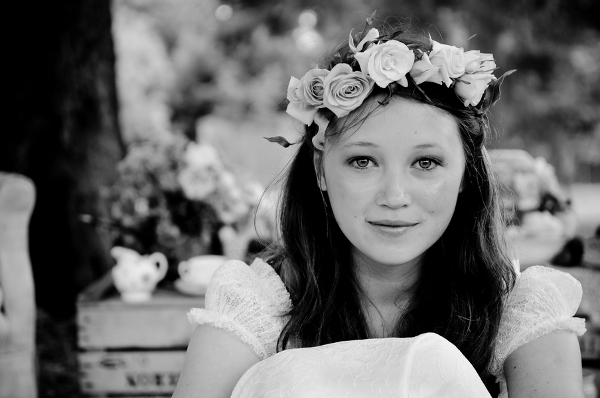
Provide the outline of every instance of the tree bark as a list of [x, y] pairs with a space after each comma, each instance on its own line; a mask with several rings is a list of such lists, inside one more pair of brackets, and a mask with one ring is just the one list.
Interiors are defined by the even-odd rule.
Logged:
[[77, 292], [106, 271], [112, 264], [108, 254], [108, 239], [101, 231], [80, 221], [80, 214], [102, 214], [101, 190], [116, 180], [116, 165], [125, 152], [118, 124], [118, 109], [115, 76], [115, 60], [111, 27], [110, 0], [65, 0], [49, 2], [43, 1], [13, 2], [14, 11], [8, 13], [16, 29], [9, 45], [9, 124], [10, 128], [3, 129], [0, 150], [0, 169], [27, 175], [35, 183], [38, 195], [29, 230], [30, 250], [38, 305], [57, 316], [72, 315]]

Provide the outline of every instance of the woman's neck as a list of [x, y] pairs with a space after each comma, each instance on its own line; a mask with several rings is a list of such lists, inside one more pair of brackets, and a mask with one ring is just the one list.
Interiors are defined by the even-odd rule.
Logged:
[[378, 337], [386, 337], [392, 334], [398, 321], [403, 314], [410, 301], [412, 289], [418, 279], [422, 256], [404, 264], [379, 264], [364, 258], [358, 253], [354, 253], [353, 258], [355, 274], [364, 296], [361, 301], [372, 333]]

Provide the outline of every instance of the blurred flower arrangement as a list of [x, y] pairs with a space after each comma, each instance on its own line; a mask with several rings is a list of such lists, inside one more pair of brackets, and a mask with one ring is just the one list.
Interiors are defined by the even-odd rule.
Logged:
[[[528, 222], [530, 218], [541, 221], [548, 220], [549, 225], [556, 223], [552, 219], [560, 216], [570, 208], [569, 200], [559, 183], [553, 166], [542, 157], [534, 158], [524, 150], [492, 150], [490, 155], [495, 173], [501, 184], [501, 193], [505, 210], [510, 221], [510, 225], [516, 227], [529, 228]], [[565, 226], [566, 230], [559, 231], [555, 228], [545, 229], [539, 232], [553, 233], [557, 232], [572, 235], [574, 231], [574, 225]]]
[[262, 187], [254, 182], [243, 180], [226, 167], [218, 153], [212, 146], [196, 143], [181, 137], [173, 137], [168, 140], [139, 143], [133, 146], [119, 165], [119, 178], [116, 184], [109, 189], [108, 196], [112, 241], [113, 246], [124, 246], [143, 254], [160, 252], [166, 255], [172, 267], [194, 256], [209, 254], [226, 254], [228, 241], [223, 243], [221, 230], [226, 229], [229, 240], [235, 239], [238, 234], [253, 230], [253, 216], [262, 194]]
[[[508, 223], [507, 232], [508, 238], [514, 245], [522, 265], [541, 264], [558, 261], [557, 256], [575, 236], [577, 224], [575, 215], [571, 208], [570, 200], [560, 185], [553, 167], [543, 157], [534, 158], [524, 150], [506, 150], [490, 150], [490, 155], [494, 171], [499, 180], [503, 206]], [[568, 262], [575, 262], [580, 255], [569, 253]]]

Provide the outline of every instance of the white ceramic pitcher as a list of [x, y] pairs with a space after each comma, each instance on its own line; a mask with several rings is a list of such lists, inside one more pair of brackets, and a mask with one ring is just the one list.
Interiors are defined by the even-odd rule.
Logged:
[[141, 302], [149, 300], [158, 282], [164, 278], [168, 269], [168, 263], [166, 258], [161, 252], [156, 252], [150, 255], [142, 255], [131, 249], [116, 246], [111, 249], [111, 254], [118, 263], [112, 268], [112, 274], [115, 286], [120, 293], [123, 301], [130, 302]]

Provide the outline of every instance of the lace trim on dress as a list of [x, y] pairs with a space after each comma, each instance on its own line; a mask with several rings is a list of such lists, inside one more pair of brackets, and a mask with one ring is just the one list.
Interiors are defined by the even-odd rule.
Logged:
[[190, 322], [208, 325], [226, 330], [248, 344], [261, 360], [275, 354], [279, 336], [286, 322], [285, 315], [291, 307], [290, 297], [283, 283], [271, 266], [258, 258], [251, 266], [236, 260], [231, 260], [227, 262], [216, 271], [209, 284], [205, 297], [205, 310], [199, 309], [192, 309], [188, 315]]
[[523, 272], [507, 300], [500, 324], [495, 355], [490, 369], [491, 373], [497, 376], [498, 381], [504, 381], [503, 366], [505, 359], [518, 348], [539, 337], [555, 331], [570, 331], [581, 336], [585, 331], [585, 320], [578, 318], [573, 318], [581, 300], [582, 294], [581, 284], [569, 274], [547, 267], [533, 266]]
[[264, 261], [258, 258], [257, 257], [250, 266], [263, 281], [262, 289], [264, 294], [271, 298], [270, 302], [278, 313], [283, 314], [287, 313], [292, 307], [290, 296], [283, 282], [280, 277], [270, 265]]

